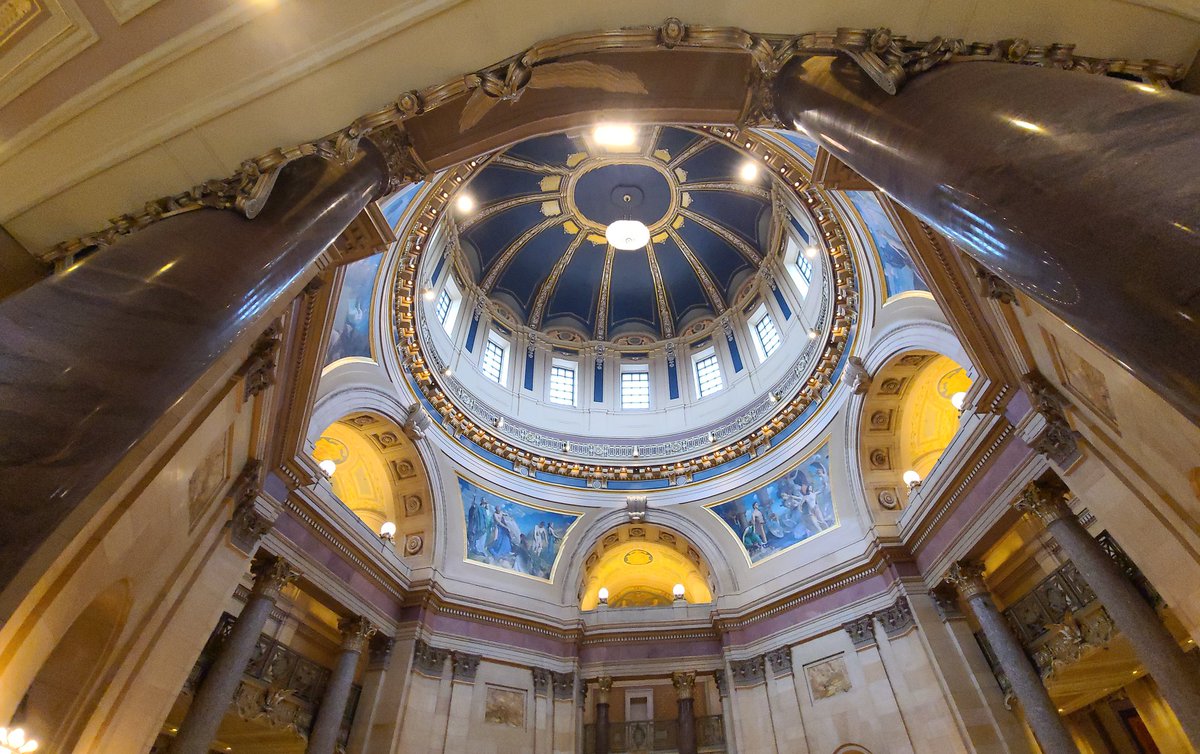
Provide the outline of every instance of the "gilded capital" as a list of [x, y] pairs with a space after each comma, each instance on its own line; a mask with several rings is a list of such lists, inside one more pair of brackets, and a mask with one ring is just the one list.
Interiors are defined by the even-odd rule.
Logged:
[[342, 635], [341, 648], [342, 652], [362, 652], [365, 642], [378, 631], [365, 616], [353, 616], [339, 620], [338, 628]]
[[686, 671], [672, 673], [672, 682], [679, 700], [692, 699], [693, 695], [696, 675], [695, 671]]
[[962, 598], [968, 600], [974, 597], [989, 594], [988, 588], [984, 579], [984, 565], [976, 561], [957, 561], [951, 566], [944, 579], [958, 591]]
[[296, 579], [299, 575], [284, 558], [277, 556], [269, 556], [253, 563], [250, 570], [255, 577], [252, 593], [269, 598], [273, 601], [278, 598], [283, 587]]
[[1066, 501], [1068, 489], [1059, 479], [1055, 478], [1047, 481], [1035, 481], [1028, 484], [1013, 504], [1017, 510], [1034, 514], [1047, 526], [1060, 519], [1069, 519], [1073, 515]]
[[609, 696], [613, 683], [613, 679], [608, 676], [600, 676], [597, 680], [598, 689], [597, 700], [597, 704], [609, 704]]

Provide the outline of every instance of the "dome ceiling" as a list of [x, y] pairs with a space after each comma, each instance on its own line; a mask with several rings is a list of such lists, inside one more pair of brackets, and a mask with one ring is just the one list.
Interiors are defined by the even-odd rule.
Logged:
[[[748, 169], [746, 156], [709, 135], [678, 127], [649, 127], [633, 133], [630, 145], [598, 145], [592, 132], [554, 134], [524, 141], [493, 157], [466, 185], [470, 209], [459, 213], [460, 242], [482, 292], [534, 329], [574, 332], [586, 340], [669, 339], [697, 320], [708, 320], [727, 309], [738, 286], [759, 268], [770, 240], [772, 207], [768, 175], [754, 167]], [[621, 251], [605, 240], [606, 227], [619, 220], [637, 220], [647, 227], [651, 239], [643, 246]]]

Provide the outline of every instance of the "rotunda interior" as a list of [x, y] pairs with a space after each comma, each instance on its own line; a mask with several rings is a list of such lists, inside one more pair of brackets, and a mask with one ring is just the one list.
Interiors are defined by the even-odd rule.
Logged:
[[1, 6], [0, 180], [25, 192], [0, 203], [0, 522], [0, 752], [237, 754], [1023, 752], [1117, 754], [1196, 751], [1200, 744], [1200, 387], [1195, 329], [1196, 219], [1200, 14], [1177, 1], [1038, 0], [1008, 14], [936, 3], [924, 11], [876, 2], [857, 10], [822, 0], [805, 9], [704, 4], [682, 21], [662, 2], [571, 11], [535, 0], [395, 3], [38, 0]]

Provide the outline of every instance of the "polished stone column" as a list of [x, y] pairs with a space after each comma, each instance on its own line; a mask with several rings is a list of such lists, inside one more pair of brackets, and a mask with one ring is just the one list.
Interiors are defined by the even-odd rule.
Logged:
[[1078, 750], [1063, 720], [1059, 715], [1038, 673], [1024, 651], [1010, 625], [994, 604], [983, 578], [984, 570], [981, 564], [961, 560], [951, 567], [946, 579], [956, 587], [964, 600], [968, 603], [1010, 684], [1027, 721], [1044, 754], [1078, 754]]
[[252, 565], [255, 581], [249, 597], [228, 635], [221, 644], [215, 660], [205, 675], [196, 692], [169, 750], [170, 754], [206, 754], [231, 703], [236, 690], [282, 588], [297, 576], [283, 558], [268, 557]]
[[610, 754], [609, 729], [609, 697], [614, 679], [607, 676], [600, 676], [597, 681], [598, 685], [597, 701], [595, 708], [595, 754]]
[[1200, 349], [1179, 346], [1200, 339], [1194, 284], [1200, 277], [1200, 246], [1195, 199], [1200, 193], [1200, 97], [1105, 76], [1001, 62], [953, 62], [913, 76], [895, 96], [887, 94], [849, 57], [797, 57], [775, 78], [774, 99], [780, 121], [807, 133], [834, 155], [955, 242], [980, 263], [1020, 289], [1093, 341], [1194, 421], [1200, 422]]
[[696, 675], [694, 671], [672, 673], [672, 683], [676, 691], [678, 712], [677, 716], [678, 726], [677, 747], [679, 754], [696, 754], [697, 748], [694, 708], [694, 688]]
[[339, 653], [320, 702], [306, 749], [306, 754], [333, 754], [336, 746], [359, 659], [367, 640], [376, 633], [376, 629], [365, 617], [357, 616], [339, 621], [342, 640]]
[[110, 491], [97, 489], [117, 465], [245, 334], [263, 328], [262, 319], [285, 293], [295, 290], [321, 253], [388, 184], [388, 167], [382, 154], [369, 143], [346, 165], [316, 155], [300, 158], [283, 169], [264, 208], [253, 221], [229, 210], [201, 209], [168, 218], [123, 237], [63, 274], [54, 275], [0, 303], [0, 500], [5, 501], [4, 537], [0, 552], [0, 590], [9, 584], [32, 555], [89, 495]]
[[368, 644], [368, 665], [364, 675], [362, 691], [352, 724], [347, 750], [347, 754], [363, 754], [366, 749], [380, 701], [395, 642], [394, 638], [381, 634], [376, 634]]
[[1031, 482], [1013, 505], [1037, 516], [1073, 562], [1150, 673], [1192, 743], [1200, 747], [1200, 675], [1194, 662], [1188, 657], [1154, 610], [1098, 541], [1090, 535], [1071, 510], [1065, 499], [1069, 491], [1059, 479]]

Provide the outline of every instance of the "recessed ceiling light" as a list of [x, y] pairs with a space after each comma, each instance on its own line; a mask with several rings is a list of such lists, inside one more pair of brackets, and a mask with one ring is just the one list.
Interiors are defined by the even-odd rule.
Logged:
[[621, 250], [634, 250], [645, 247], [650, 239], [649, 229], [642, 222], [634, 220], [617, 220], [610, 224], [605, 231], [606, 241], [615, 248]]
[[631, 125], [617, 124], [601, 124], [594, 129], [593, 137], [597, 144], [604, 146], [617, 147], [631, 146], [635, 141], [636, 135], [635, 129]]
[[468, 194], [461, 194], [456, 201], [457, 210], [463, 213], [468, 213], [474, 210], [476, 205], [474, 199]]
[[738, 173], [743, 181], [752, 181], [757, 179], [759, 170], [757, 164], [750, 162], [745, 162]]

